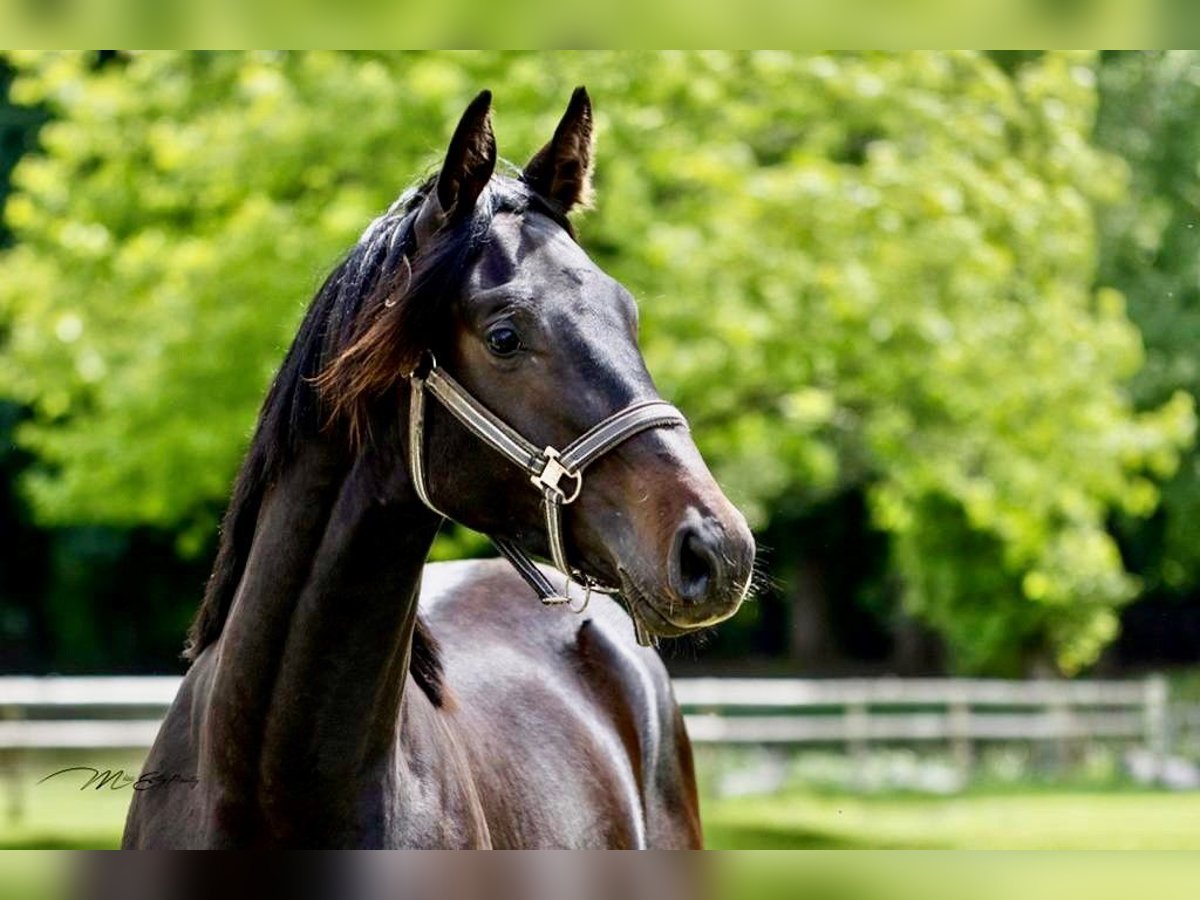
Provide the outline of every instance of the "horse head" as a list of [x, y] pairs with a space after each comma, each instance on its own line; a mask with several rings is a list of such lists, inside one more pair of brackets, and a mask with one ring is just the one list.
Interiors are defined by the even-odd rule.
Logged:
[[[360, 277], [377, 285], [319, 382], [335, 416], [349, 422], [354, 432], [374, 433], [373, 418], [390, 412], [410, 424], [406, 467], [428, 506], [522, 554], [567, 557], [576, 580], [618, 587], [638, 624], [660, 636], [678, 635], [732, 616], [749, 590], [755, 550], [747, 523], [716, 483], [679, 414], [661, 400], [638, 347], [638, 309], [630, 291], [598, 267], [577, 241], [567, 215], [590, 200], [594, 119], [588, 94], [577, 88], [551, 140], [519, 171], [499, 173], [487, 91], [477, 96], [462, 116], [437, 175], [405, 195], [364, 233]], [[558, 452], [586, 435], [595, 449], [605, 436], [598, 423], [613, 422], [609, 445], [560, 465]], [[422, 389], [436, 366], [439, 404], [427, 404], [416, 421], [404, 404], [420, 403], [425, 395], [404, 390], [405, 381]], [[557, 502], [561, 537], [546, 509]]]

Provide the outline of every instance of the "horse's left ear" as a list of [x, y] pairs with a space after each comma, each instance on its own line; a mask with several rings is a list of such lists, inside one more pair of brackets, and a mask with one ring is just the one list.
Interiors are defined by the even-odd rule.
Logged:
[[589, 205], [591, 197], [593, 122], [591, 101], [585, 88], [581, 86], [575, 89], [567, 109], [551, 140], [535, 154], [525, 167], [522, 178], [533, 190], [554, 203], [565, 213], [578, 205]]

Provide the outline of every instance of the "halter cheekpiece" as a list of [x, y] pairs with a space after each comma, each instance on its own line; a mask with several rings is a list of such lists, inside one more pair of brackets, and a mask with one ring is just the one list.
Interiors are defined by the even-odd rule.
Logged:
[[[418, 496], [429, 509], [444, 518], [450, 518], [435, 505], [429, 495], [424, 454], [425, 392], [437, 399], [466, 429], [527, 473], [531, 484], [540, 491], [552, 563], [568, 579], [561, 590], [557, 589], [522, 548], [507, 539], [489, 536], [501, 554], [505, 556], [546, 605], [570, 604], [568, 583], [572, 578], [586, 589], [584, 606], [591, 592], [615, 593], [619, 591], [570, 566], [566, 551], [561, 510], [578, 498], [583, 488], [583, 472], [589, 464], [641, 432], [656, 428], [687, 427], [687, 420], [673, 405], [661, 400], [636, 401], [602, 420], [561, 450], [550, 446], [538, 448], [479, 402], [439, 367], [432, 353], [425, 352], [418, 367], [409, 376], [411, 393], [409, 424], [409, 457], [412, 479]], [[639, 643], [649, 644], [649, 634], [632, 604], [628, 604]]]

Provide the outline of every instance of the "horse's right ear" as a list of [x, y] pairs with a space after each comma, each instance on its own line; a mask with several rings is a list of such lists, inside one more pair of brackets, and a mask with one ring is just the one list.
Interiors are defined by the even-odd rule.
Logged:
[[552, 138], [525, 166], [522, 178], [529, 186], [543, 197], [551, 201], [564, 213], [577, 206], [588, 206], [591, 198], [593, 123], [592, 105], [586, 89], [582, 86], [575, 89], [568, 106]]
[[448, 221], [469, 215], [494, 171], [497, 153], [490, 113], [492, 96], [490, 91], [484, 89], [467, 107], [456, 128], [435, 185], [421, 208], [416, 225], [418, 245]]

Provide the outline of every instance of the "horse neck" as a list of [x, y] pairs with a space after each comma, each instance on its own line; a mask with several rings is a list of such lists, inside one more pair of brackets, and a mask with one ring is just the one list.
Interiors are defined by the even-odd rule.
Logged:
[[[412, 639], [422, 568], [438, 522], [416, 499], [400, 466], [385, 466], [369, 452], [350, 462], [324, 446], [305, 449], [272, 489], [260, 514], [252, 549], [217, 651], [200, 772], [218, 786], [218, 827], [227, 834], [235, 823], [258, 830], [283, 822], [296, 834], [320, 820], [324, 829], [339, 821], [339, 804], [348, 820], [361, 796], [355, 787], [385, 765], [395, 744]], [[381, 484], [388, 470], [402, 484]]]

